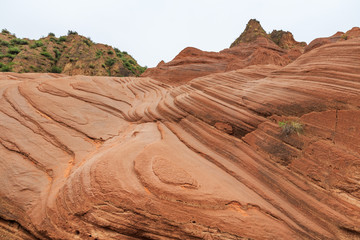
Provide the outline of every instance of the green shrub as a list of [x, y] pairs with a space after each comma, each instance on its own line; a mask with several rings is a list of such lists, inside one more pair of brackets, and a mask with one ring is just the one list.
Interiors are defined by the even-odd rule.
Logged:
[[40, 40], [36, 41], [35, 41], [33, 45], [32, 45], [29, 47], [33, 49], [39, 47], [40, 47], [44, 45], [42, 41]]
[[8, 53], [4, 56], [11, 59], [14, 59], [16, 55], [9, 53]]
[[135, 63], [133, 59], [130, 59], [129, 62], [130, 64], [135, 65]]
[[49, 35], [47, 36], [54, 37], [55, 37], [55, 34], [51, 32], [47, 34]]
[[296, 133], [299, 135], [303, 133], [303, 124], [297, 121], [292, 120], [290, 121], [279, 121], [278, 124], [281, 128], [282, 130], [282, 134], [286, 135], [286, 136], [290, 135], [294, 133]]
[[10, 32], [5, 28], [6, 29], [2, 29], [2, 34], [10, 34]]
[[51, 42], [58, 43], [59, 42], [58, 39], [54, 38], [56, 37], [51, 37], [50, 40]]
[[4, 46], [9, 47], [10, 43], [8, 41], [2, 40], [0, 38], [0, 45]]
[[105, 61], [105, 65], [109, 67], [109, 68], [114, 65], [114, 64], [116, 61], [117, 60], [113, 58], [109, 58]]
[[129, 62], [128, 61], [124, 61], [123, 63], [126, 68], [130, 70], [131, 70], [131, 66]]
[[18, 54], [21, 50], [19, 48], [15, 47], [11, 47], [8, 49], [8, 53], [11, 54]]
[[89, 67], [89, 68], [94, 69], [95, 67], [95, 65], [94, 64], [90, 64]]
[[10, 43], [13, 45], [27, 45], [28, 43], [28, 41], [22, 39], [16, 38], [12, 39], [11, 38]]
[[54, 60], [50, 53], [49, 53], [45, 51], [44, 51], [40, 53], [41, 55], [46, 57], [47, 58], [51, 60]]
[[65, 36], [61, 36], [59, 39], [60, 42], [65, 42], [67, 39], [67, 37]]
[[139, 74], [137, 75], [140, 75], [146, 71], [147, 67], [148, 66], [140, 67], [142, 66], [137, 66], [137, 69]]
[[32, 65], [31, 64], [30, 69], [34, 72], [42, 72], [43, 70], [41, 66], [37, 67], [36, 67]]
[[345, 34], [344, 33], [341, 37], [343, 40], [347, 40], [348, 38], [349, 37]]
[[58, 49], [54, 49], [53, 51], [55, 54], [55, 59], [58, 60], [60, 59], [61, 53]]
[[53, 65], [50, 70], [51, 73], [61, 73], [62, 71], [62, 69], [60, 67]]
[[117, 48], [114, 48], [114, 50], [116, 54], [119, 58], [121, 58], [125, 55]]
[[90, 47], [91, 45], [91, 41], [87, 40], [89, 39], [84, 39], [83, 41], [86, 45]]
[[97, 50], [96, 53], [96, 59], [99, 59], [103, 54], [104, 53], [100, 50]]
[[109, 55], [113, 55], [114, 54], [112, 50], [108, 50], [107, 52]]
[[11, 64], [5, 65], [7, 64], [0, 63], [0, 72], [8, 72], [12, 71], [12, 67]]
[[68, 37], [70, 35], [78, 35], [78, 33], [76, 31], [68, 30], [68, 35], [67, 33]]
[[120, 58], [124, 57], [123, 53], [121, 52], [117, 52], [116, 55]]

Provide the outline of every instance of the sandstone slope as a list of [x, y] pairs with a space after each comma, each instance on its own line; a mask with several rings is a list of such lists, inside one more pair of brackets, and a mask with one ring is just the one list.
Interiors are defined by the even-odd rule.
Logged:
[[[0, 236], [5, 239], [360, 239], [360, 38], [355, 38], [321, 46], [306, 53], [287, 66], [271, 65], [250, 66], [242, 69], [212, 74], [193, 79], [179, 86], [173, 86], [151, 78], [121, 78], [76, 76], [72, 77], [56, 74], [28, 74], [0, 73], [0, 202]], [[277, 122], [295, 121], [303, 126], [300, 133], [284, 132]]]

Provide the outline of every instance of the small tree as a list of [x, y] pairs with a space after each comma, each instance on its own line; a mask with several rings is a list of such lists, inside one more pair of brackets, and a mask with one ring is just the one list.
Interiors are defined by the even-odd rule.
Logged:
[[67, 33], [68, 37], [70, 35], [78, 35], [78, 33], [76, 31], [68, 30], [68, 35]]

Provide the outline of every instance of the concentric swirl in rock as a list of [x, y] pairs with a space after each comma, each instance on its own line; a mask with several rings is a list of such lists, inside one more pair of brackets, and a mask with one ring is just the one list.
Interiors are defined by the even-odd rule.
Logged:
[[187, 172], [179, 166], [175, 162], [171, 161], [159, 156], [155, 156], [153, 159], [152, 163], [152, 167], [155, 174], [161, 181], [168, 184], [172, 184], [181, 186], [189, 188], [195, 188], [199, 187], [195, 179]]

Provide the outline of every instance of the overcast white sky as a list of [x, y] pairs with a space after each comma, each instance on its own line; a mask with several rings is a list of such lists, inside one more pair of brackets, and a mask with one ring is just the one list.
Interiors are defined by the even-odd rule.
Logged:
[[339, 31], [346, 31], [355, 26], [360, 27], [360, 0], [354, 0], [212, 0], [78, 0], [1, 0], [0, 29], [5, 28], [19, 37], [27, 37], [33, 39], [37, 39], [53, 31], [57, 36], [66, 35], [68, 30], [73, 30], [99, 43], [104, 43], [128, 52], [141, 64], [150, 67], [156, 66], [159, 61], [163, 60], [167, 62], [171, 60], [184, 48], [190, 46], [209, 51], [218, 51], [228, 47], [243, 31], [249, 19], [256, 18], [268, 33], [274, 29], [291, 31], [297, 41], [304, 41], [308, 43], [315, 38], [329, 36]]

